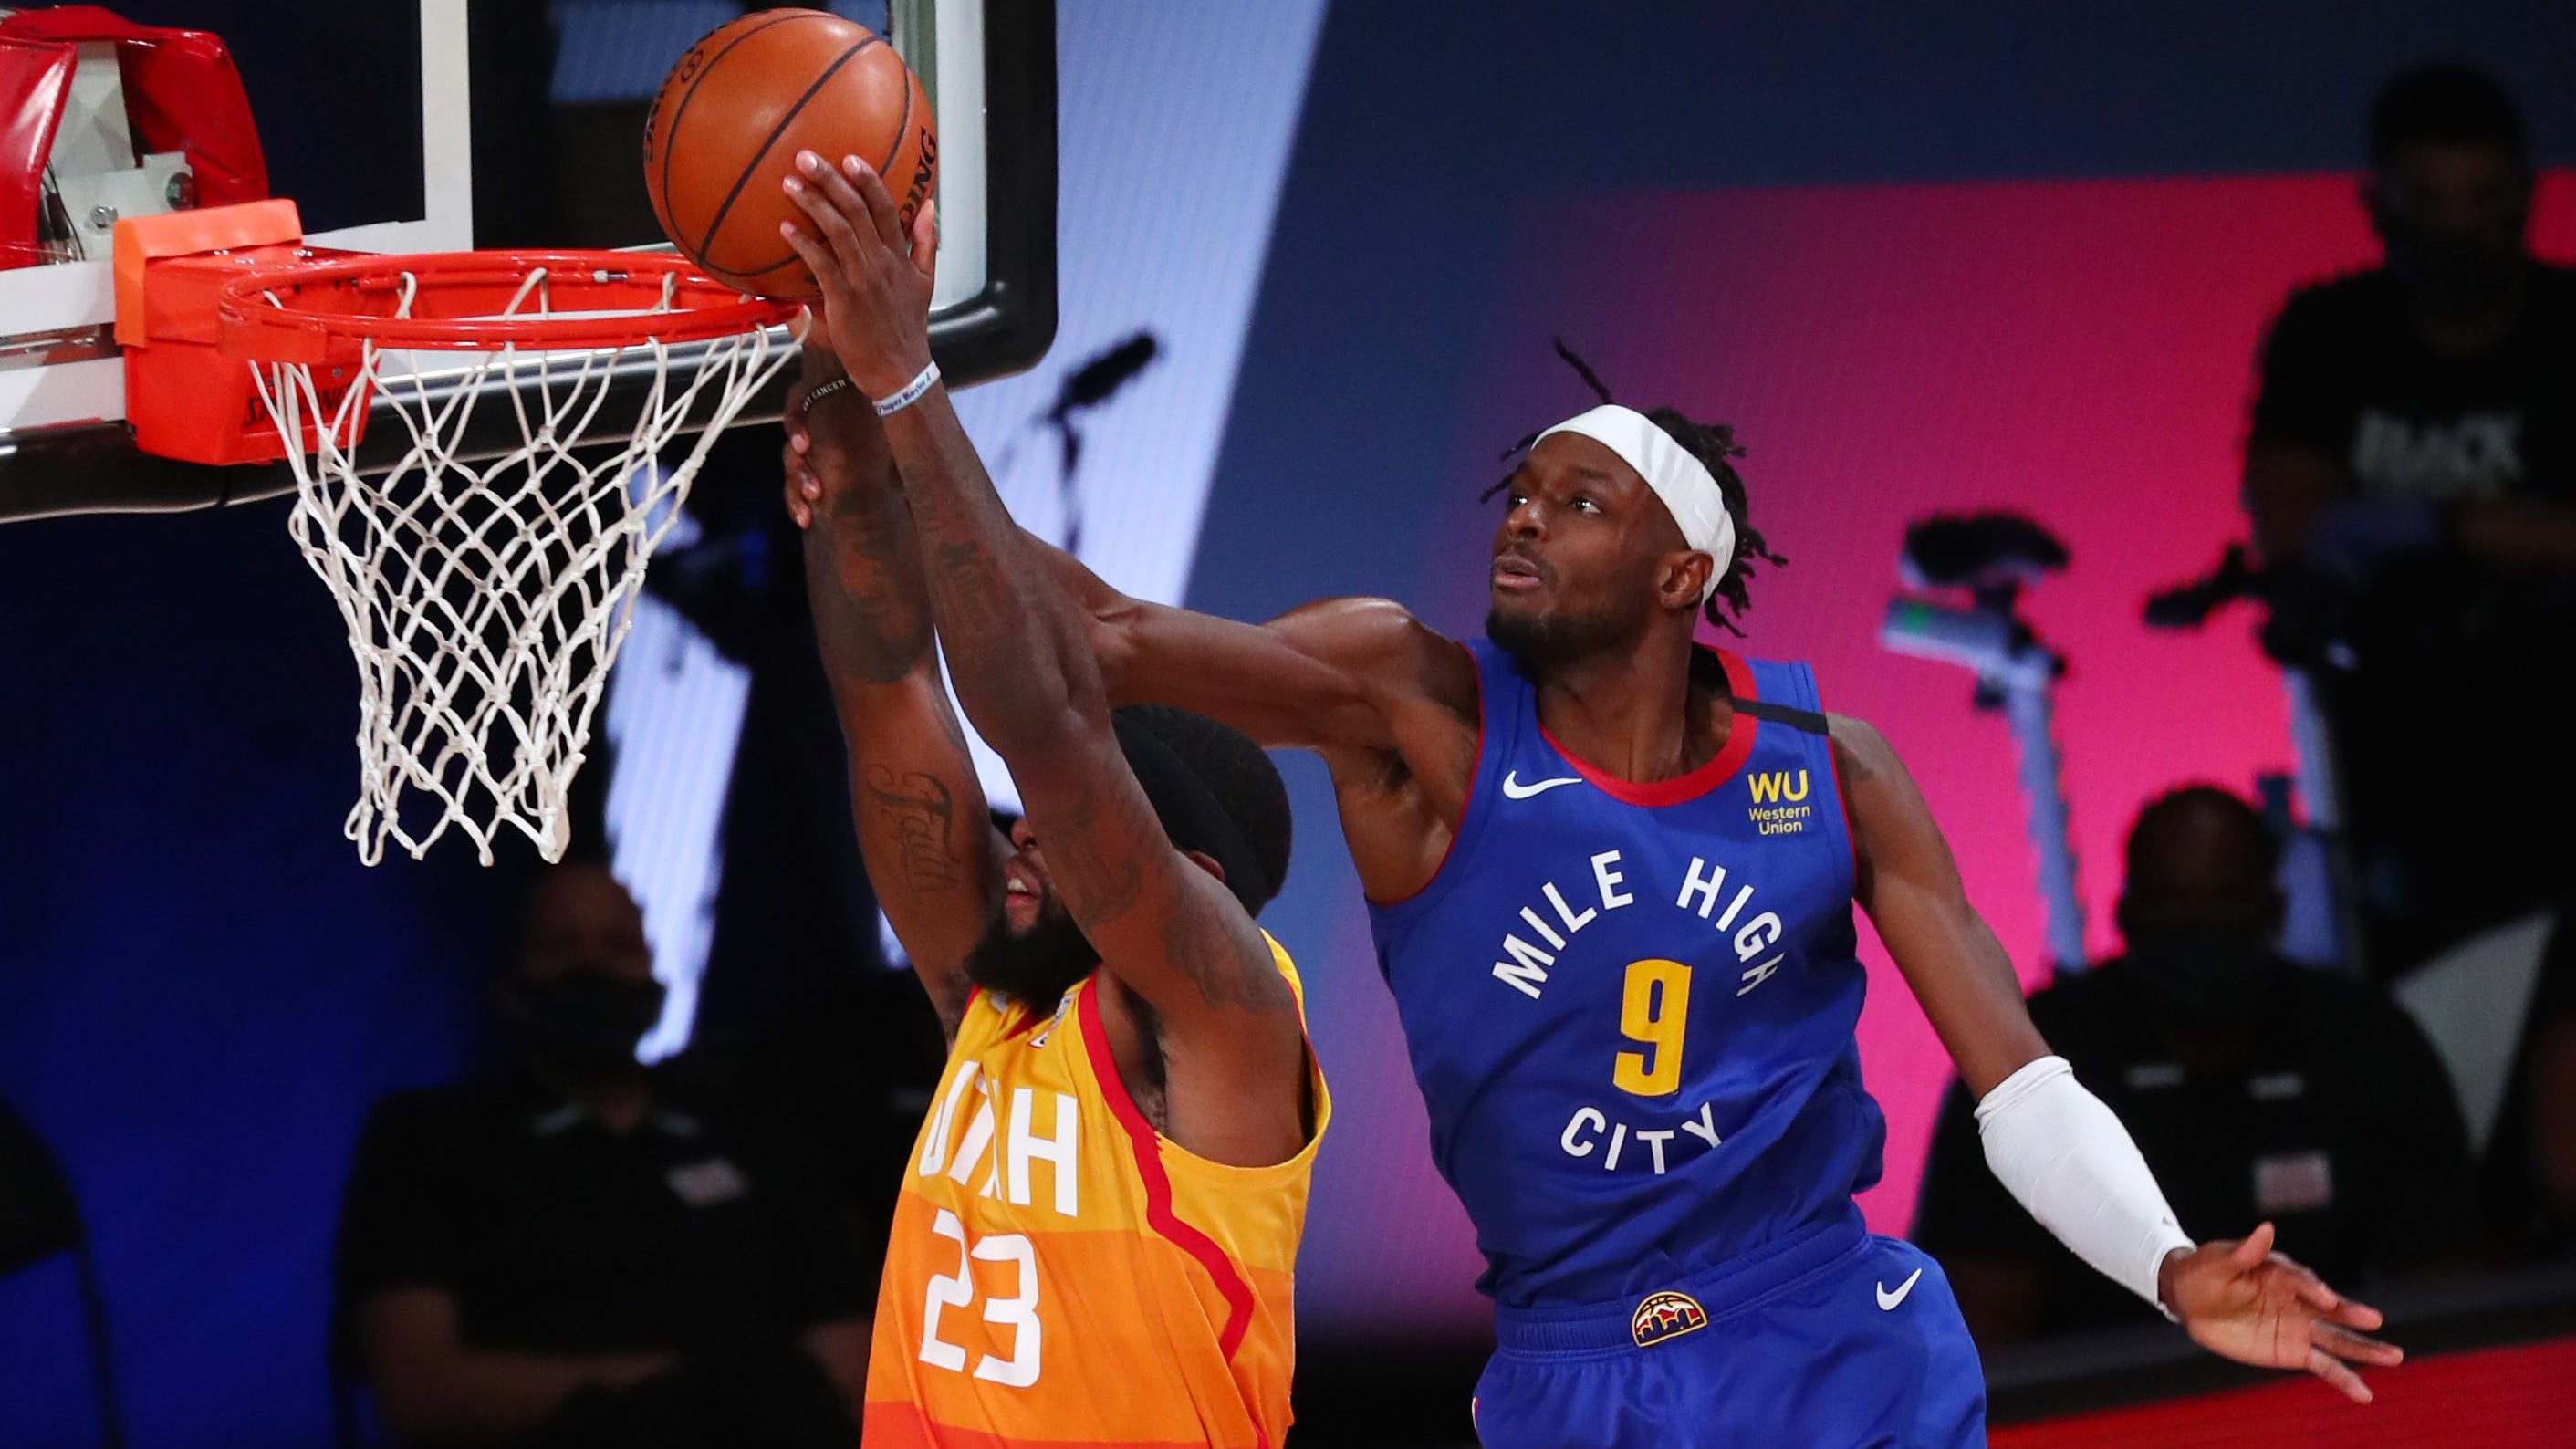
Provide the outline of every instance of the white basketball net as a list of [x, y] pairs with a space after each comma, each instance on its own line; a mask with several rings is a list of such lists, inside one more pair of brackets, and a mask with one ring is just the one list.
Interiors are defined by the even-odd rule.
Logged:
[[[486, 865], [501, 826], [515, 826], [556, 861], [571, 838], [566, 800], [653, 549], [674, 521], [715, 438], [796, 353], [796, 342], [764, 329], [675, 349], [658, 342], [584, 351], [407, 352], [367, 346], [355, 387], [327, 403], [307, 364], [254, 363], [260, 397], [285, 439], [297, 486], [289, 531], [342, 609], [360, 679], [360, 795], [344, 826], [365, 864], [377, 864], [389, 837], [418, 859], [451, 825], [469, 835]], [[619, 365], [649, 361], [651, 379], [631, 439], [587, 438]], [[352, 447], [354, 412], [380, 401], [369, 428], [403, 428], [401, 461], [377, 478], [360, 476]], [[483, 463], [457, 457], [476, 406], [513, 408], [520, 445]], [[533, 271], [504, 315], [543, 315], [548, 293], [541, 270]], [[703, 428], [684, 460], [665, 468], [657, 455], [690, 425]], [[314, 454], [292, 446], [308, 419], [320, 423]], [[403, 275], [406, 317], [417, 279]], [[576, 457], [582, 443], [615, 445]]]

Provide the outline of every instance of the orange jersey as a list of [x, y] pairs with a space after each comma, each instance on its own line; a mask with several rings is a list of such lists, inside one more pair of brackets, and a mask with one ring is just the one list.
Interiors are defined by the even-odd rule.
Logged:
[[[1277, 1449], [1289, 1424], [1294, 1340], [1292, 1282], [1312, 1163], [1331, 1108], [1320, 1071], [1313, 1076], [1314, 1136], [1294, 1158], [1271, 1167], [1236, 1168], [1196, 1157], [1157, 1134], [1122, 1085], [1102, 1027], [1094, 977], [1073, 988], [1049, 1015], [974, 993], [915, 1148], [894, 1213], [870, 1354], [865, 1449], [997, 1449], [1001, 1446]], [[1269, 943], [1278, 967], [1303, 998], [1292, 963], [1275, 941]]]

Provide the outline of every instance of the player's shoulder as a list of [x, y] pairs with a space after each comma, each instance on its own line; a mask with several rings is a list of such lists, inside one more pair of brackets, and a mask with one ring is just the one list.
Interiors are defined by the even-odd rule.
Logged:
[[1353, 595], [1316, 599], [1273, 620], [1273, 627], [1294, 626], [1299, 632], [1335, 644], [1336, 651], [1350, 657], [1395, 657], [1431, 646], [1457, 647], [1457, 643], [1427, 626], [1401, 601], [1381, 596]]
[[1813, 666], [1804, 660], [1753, 655], [1704, 645], [1695, 650], [1692, 667], [1694, 685], [1713, 685], [1734, 696], [1739, 707], [1750, 705], [1756, 717], [1790, 724], [1819, 736], [1827, 732], [1821, 687]]
[[1419, 693], [1473, 710], [1477, 675], [1475, 657], [1466, 645], [1425, 623], [1400, 601], [1380, 596], [1343, 596], [1314, 601], [1274, 620], [1271, 627], [1292, 633], [1303, 650], [1368, 679], [1375, 686], [1403, 693]]
[[1846, 779], [1856, 781], [1884, 769], [1900, 767], [1894, 748], [1874, 724], [1857, 716], [1828, 711], [1822, 713], [1824, 732], [1829, 740], [1837, 767], [1845, 772]]

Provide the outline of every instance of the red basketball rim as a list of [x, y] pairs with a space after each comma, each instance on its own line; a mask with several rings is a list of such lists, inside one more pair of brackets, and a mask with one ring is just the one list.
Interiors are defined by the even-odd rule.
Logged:
[[[711, 278], [675, 251], [566, 250], [357, 255], [251, 272], [223, 286], [218, 305], [221, 347], [233, 355], [264, 362], [314, 362], [363, 342], [394, 349], [493, 351], [506, 347], [559, 350], [712, 340], [791, 323], [805, 304], [751, 297]], [[547, 310], [500, 315], [540, 268]], [[415, 281], [409, 317], [396, 317], [406, 273]]]

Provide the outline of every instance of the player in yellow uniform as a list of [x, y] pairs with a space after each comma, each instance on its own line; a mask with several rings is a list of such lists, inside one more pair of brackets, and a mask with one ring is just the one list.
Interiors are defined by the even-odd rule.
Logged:
[[[1330, 1105], [1304, 1036], [1299, 985], [1286, 955], [1252, 920], [1285, 875], [1290, 837], [1286, 793], [1267, 757], [1241, 733], [1176, 709], [1107, 710], [1085, 628], [1009, 518], [936, 382], [927, 351], [928, 245], [901, 305], [873, 307], [847, 283], [859, 239], [831, 206], [815, 207], [816, 225], [791, 237], [825, 286], [832, 341], [850, 380], [824, 388], [817, 351], [790, 405], [789, 506], [805, 527], [812, 607], [851, 756], [855, 813], [871, 881], [950, 1035], [951, 1055], [906, 1172], [891, 1233], [871, 1355], [864, 1441], [870, 1447], [1279, 1445], [1286, 1430], [1293, 1354], [1292, 1274], [1313, 1157]], [[939, 680], [933, 625], [965, 712], [1010, 766], [1027, 814], [1006, 844], [993, 828]], [[807, 166], [802, 194], [837, 186], [852, 217], [868, 213], [828, 167]], [[905, 266], [889, 205], [875, 263]]]

